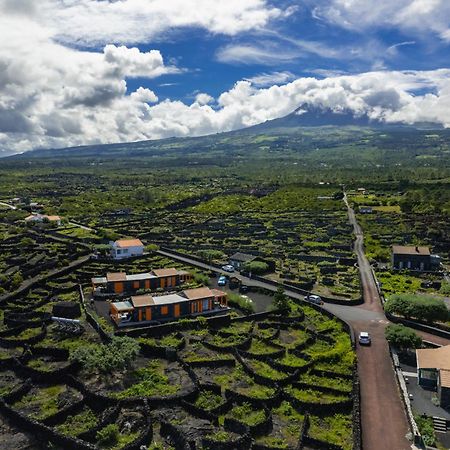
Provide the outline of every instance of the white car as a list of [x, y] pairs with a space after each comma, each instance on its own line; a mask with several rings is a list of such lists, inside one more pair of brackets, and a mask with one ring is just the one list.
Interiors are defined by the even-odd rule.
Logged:
[[234, 268], [232, 265], [224, 265], [223, 267], [222, 265], [222, 270], [226, 271], [227, 272], [234, 272], [235, 269]]
[[319, 305], [322, 305], [323, 303], [323, 302], [320, 296], [311, 294], [304, 297], [304, 299], [305, 301]]
[[368, 332], [360, 332], [359, 335], [359, 344], [362, 345], [369, 345], [371, 344], [371, 340], [370, 336]]

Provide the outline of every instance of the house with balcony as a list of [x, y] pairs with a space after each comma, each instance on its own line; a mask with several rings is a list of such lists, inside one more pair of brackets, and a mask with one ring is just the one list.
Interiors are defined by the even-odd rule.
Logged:
[[178, 270], [174, 268], [164, 268], [160, 269], [155, 269], [149, 272], [129, 275], [124, 272], [114, 272], [108, 273], [103, 277], [96, 277], [91, 280], [93, 292], [94, 296], [109, 295], [113, 294], [118, 295], [132, 295], [136, 293], [140, 290], [155, 291], [159, 289], [166, 290], [173, 289], [183, 284], [188, 283], [192, 280], [192, 276], [189, 272], [182, 270]]
[[179, 293], [158, 296], [148, 295], [133, 296], [127, 301], [115, 302], [110, 304], [110, 316], [114, 323], [119, 327], [166, 322], [184, 318], [200, 316], [208, 316], [226, 313], [229, 309], [227, 299], [227, 294], [219, 290], [203, 287], [201, 288], [186, 290]]

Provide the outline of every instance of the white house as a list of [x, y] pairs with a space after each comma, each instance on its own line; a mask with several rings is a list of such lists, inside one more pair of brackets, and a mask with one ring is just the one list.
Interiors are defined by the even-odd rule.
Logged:
[[111, 254], [112, 258], [117, 260], [137, 256], [143, 255], [144, 251], [144, 244], [138, 239], [122, 239], [111, 243]]
[[42, 223], [47, 221], [52, 223], [56, 223], [59, 227], [61, 224], [61, 217], [57, 216], [52, 215], [52, 216], [40, 214], [33, 214], [25, 218], [25, 222], [30, 223]]

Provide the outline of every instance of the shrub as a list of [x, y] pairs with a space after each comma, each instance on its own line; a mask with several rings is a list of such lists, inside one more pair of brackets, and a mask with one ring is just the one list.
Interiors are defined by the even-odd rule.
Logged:
[[287, 296], [285, 295], [283, 287], [280, 286], [276, 292], [274, 296], [273, 303], [273, 307], [277, 310], [278, 310], [284, 314], [287, 314], [290, 310], [289, 300]]
[[119, 442], [119, 430], [117, 424], [109, 424], [104, 428], [98, 431], [96, 435], [97, 444], [103, 447], [111, 447], [115, 445]]
[[395, 347], [404, 350], [414, 348], [420, 348], [422, 344], [422, 338], [415, 333], [412, 329], [400, 324], [389, 324], [385, 330], [385, 336], [389, 343]]
[[436, 441], [436, 437], [433, 425], [433, 421], [431, 417], [422, 416], [416, 415], [415, 419], [420, 432], [423, 438], [425, 445], [430, 446], [434, 446]]
[[421, 296], [409, 294], [397, 294], [391, 296], [385, 305], [385, 311], [392, 314], [396, 314], [404, 317], [408, 319], [413, 318], [423, 320], [429, 323], [438, 322], [445, 322], [448, 320], [450, 315], [446, 305], [442, 300], [427, 296]]
[[254, 312], [254, 306], [251, 300], [249, 299], [234, 293], [228, 293], [228, 304], [243, 311], [245, 313], [250, 314]]
[[70, 360], [80, 362], [84, 369], [89, 372], [93, 372], [98, 371], [102, 373], [109, 373], [118, 369], [124, 369], [129, 366], [139, 353], [140, 349], [139, 343], [132, 338], [125, 336], [122, 337], [114, 336], [109, 344], [104, 345], [92, 344], [78, 348], [71, 353]]
[[244, 264], [244, 271], [253, 273], [254, 274], [262, 274], [268, 271], [269, 267], [267, 263], [260, 261], [254, 261]]

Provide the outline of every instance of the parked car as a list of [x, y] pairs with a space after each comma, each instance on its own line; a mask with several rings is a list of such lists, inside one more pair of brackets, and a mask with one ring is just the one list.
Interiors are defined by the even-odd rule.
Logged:
[[359, 341], [360, 345], [369, 345], [371, 344], [371, 340], [370, 336], [368, 332], [360, 332], [359, 335]]
[[321, 305], [323, 304], [323, 302], [320, 296], [311, 294], [304, 297], [304, 300], [314, 304]]
[[227, 280], [225, 276], [220, 276], [217, 284], [219, 285], [217, 286], [225, 286], [227, 282]]
[[222, 270], [227, 271], [225, 272], [230, 272], [230, 273], [234, 272], [235, 269], [234, 268], [232, 265], [224, 265], [223, 267], [222, 265]]

